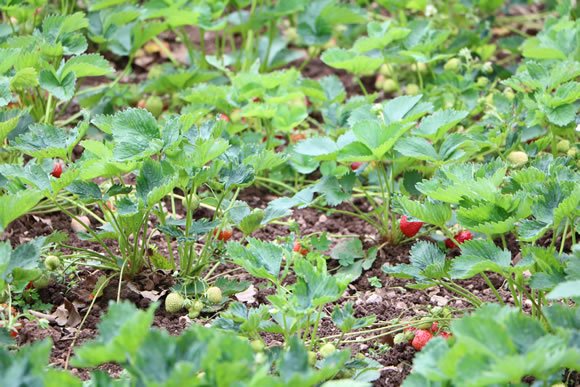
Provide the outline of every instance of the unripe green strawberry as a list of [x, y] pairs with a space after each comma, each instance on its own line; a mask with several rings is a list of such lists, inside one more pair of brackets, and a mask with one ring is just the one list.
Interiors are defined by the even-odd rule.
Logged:
[[503, 93], [506, 98], [511, 101], [515, 98], [515, 94], [513, 90], [512, 89], [508, 87], [509, 88], [504, 89]]
[[255, 363], [259, 365], [264, 364], [267, 360], [267, 358], [265, 354], [261, 352], [260, 352], [255, 355]]
[[221, 289], [218, 287], [212, 286], [214, 287], [209, 287], [206, 292], [207, 300], [214, 304], [217, 304], [221, 302], [223, 297]]
[[263, 341], [259, 339], [258, 339], [251, 341], [250, 345], [255, 352], [263, 352], [265, 345]]
[[393, 92], [398, 90], [398, 86], [396, 82], [392, 79], [385, 79], [382, 85], [382, 87], [383, 91], [388, 92]]
[[9, 297], [9, 293], [5, 290], [4, 291], [0, 291], [0, 304], [6, 303], [8, 301]]
[[54, 271], [58, 269], [60, 267], [61, 263], [60, 259], [56, 256], [52, 255], [48, 256], [47, 256], [44, 262], [44, 263], [46, 267], [49, 271]]
[[284, 32], [287, 38], [290, 42], [295, 42], [298, 38], [298, 33], [296, 28], [292, 27], [287, 27]]
[[417, 72], [422, 73], [422, 74], [427, 72], [427, 65], [424, 63], [419, 62], [411, 65], [411, 68], [413, 72]]
[[319, 350], [319, 354], [324, 358], [326, 358], [330, 356], [335, 352], [336, 352], [336, 347], [331, 343], [325, 343]]
[[393, 74], [392, 67], [387, 64], [382, 64], [379, 70], [380, 74], [384, 76], [385, 77], [391, 77]]
[[191, 194], [189, 197], [189, 200], [186, 200], [183, 202], [189, 210], [195, 210], [199, 207], [200, 203], [200, 201], [199, 197], [195, 194]]
[[577, 153], [577, 148], [575, 147], [570, 148], [567, 152], [567, 155], [572, 158], [574, 158], [575, 157]]
[[491, 62], [487, 61], [482, 66], [482, 72], [489, 74], [493, 72], [493, 65]]
[[488, 85], [489, 81], [489, 79], [485, 77], [482, 76], [477, 78], [477, 85], [482, 88]]
[[528, 161], [528, 157], [526, 153], [521, 151], [512, 151], [507, 157], [508, 161], [514, 165], [515, 166], [521, 166], [527, 163]]
[[200, 314], [200, 311], [196, 310], [191, 307], [189, 308], [188, 309], [188, 317], [191, 319], [197, 318]]
[[557, 148], [558, 152], [564, 153], [568, 151], [570, 148], [570, 141], [568, 140], [563, 139], [557, 143]]
[[164, 73], [163, 68], [163, 66], [159, 65], [154, 65], [149, 70], [147, 78], [150, 79], [155, 79], [160, 77]]
[[204, 306], [203, 302], [199, 300], [195, 300], [192, 305], [191, 308], [200, 312], [203, 310]]
[[444, 66], [444, 70], [449, 71], [456, 71], [458, 70], [461, 63], [460, 59], [456, 58], [451, 58], [446, 62]]
[[42, 289], [48, 287], [50, 283], [51, 279], [50, 275], [43, 273], [37, 279], [32, 282], [35, 289]]
[[491, 93], [489, 94], [485, 97], [485, 101], [488, 105], [492, 105], [494, 101], [494, 95]]
[[149, 111], [154, 117], [158, 118], [161, 114], [163, 110], [164, 105], [162, 99], [158, 96], [149, 96], [145, 102], [145, 109]]
[[190, 309], [193, 305], [194, 301], [190, 299], [186, 298], [185, 298], [183, 302], [183, 307], [186, 309]]
[[317, 360], [317, 355], [316, 353], [312, 351], [308, 351], [308, 363], [310, 366], [314, 366], [316, 364]]
[[170, 313], [174, 313], [178, 312], [183, 309], [184, 303], [184, 299], [180, 294], [176, 292], [171, 292], [166, 298], [165, 303], [165, 307], [166, 311]]
[[377, 90], [382, 89], [383, 85], [385, 81], [385, 75], [384, 77], [381, 73], [380, 75], [378, 75], [375, 81], [375, 87]]
[[413, 96], [419, 94], [420, 90], [417, 84], [408, 84], [405, 89], [407, 94]]
[[307, 52], [308, 50], [308, 53], [309, 57], [314, 58], [312, 57], [317, 57], [320, 52], [320, 48], [315, 46], [309, 46]]

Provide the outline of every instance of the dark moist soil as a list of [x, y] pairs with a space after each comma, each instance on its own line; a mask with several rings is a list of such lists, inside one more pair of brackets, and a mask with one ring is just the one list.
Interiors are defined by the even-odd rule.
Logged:
[[[339, 306], [351, 301], [354, 305], [356, 317], [376, 315], [376, 322], [386, 322], [396, 318], [409, 319], [426, 314], [428, 306], [447, 305], [453, 308], [460, 314], [470, 309], [470, 305], [443, 289], [434, 288], [421, 291], [406, 289], [407, 281], [386, 276], [381, 269], [384, 264], [393, 265], [408, 262], [409, 245], [387, 246], [381, 250], [372, 268], [349, 286], [343, 298], [335, 304]], [[60, 325], [52, 321], [47, 328], [41, 328], [36, 321], [24, 321], [17, 339], [19, 346], [46, 338], [52, 338], [53, 348], [50, 361], [55, 366], [64, 367], [73, 342], [77, 346], [95, 337], [97, 333], [97, 325], [109, 302], [117, 299], [118, 281], [114, 279], [97, 299], [80, 331], [78, 323]], [[380, 377], [374, 386], [399, 386], [411, 370], [412, 361], [416, 351], [408, 344], [393, 345], [393, 336], [385, 336], [365, 342], [350, 344], [352, 353], [361, 352], [383, 364]], [[301, 236], [321, 232], [339, 235], [351, 235], [360, 237], [367, 247], [375, 244], [378, 239], [375, 229], [358, 219], [306, 208], [295, 210], [291, 218], [299, 224]], [[91, 301], [90, 297], [98, 277], [107, 274], [98, 270], [81, 267], [66, 280], [61, 278], [47, 288], [39, 290], [40, 300], [53, 305], [52, 313], [66, 301], [73, 304], [81, 319], [88, 312]], [[69, 217], [61, 213], [34, 216], [27, 215], [12, 223], [3, 236], [15, 246], [39, 236], [46, 236], [58, 230], [69, 234], [69, 245], [102, 251], [100, 245], [78, 239], [71, 228]], [[120, 296], [145, 309], [157, 296], [160, 303], [174, 282], [169, 272], [147, 270], [129, 282], [123, 280]], [[362, 91], [354, 78], [346, 72], [328, 67], [316, 57], [301, 70], [304, 76], [315, 80], [335, 74], [344, 83], [348, 96], [361, 95]], [[191, 320], [179, 314], [167, 314], [162, 307], [156, 310], [153, 325], [176, 335], [186, 329]], [[160, 52], [146, 55], [134, 63], [131, 78], [123, 79], [121, 83], [145, 80], [148, 70], [153, 64], [167, 62]], [[229, 277], [252, 282], [257, 291], [253, 306], [267, 302], [266, 297], [274, 291], [263, 281], [254, 278], [240, 270]], [[255, 188], [249, 188], [239, 197], [253, 207], [264, 208], [275, 196]], [[266, 240], [289, 237], [290, 232], [285, 225], [270, 224], [255, 233], [253, 237]], [[496, 301], [494, 296], [480, 277], [460, 283], [485, 301]], [[167, 43], [178, 60], [185, 63], [188, 55], [172, 33], [166, 33], [160, 39]], [[324, 318], [320, 324], [319, 337], [339, 334], [328, 318]], [[512, 302], [499, 277], [490, 275], [491, 282], [497, 287], [506, 302]], [[515, 261], [519, 259], [517, 241], [511, 235], [506, 241]], [[361, 81], [369, 93], [377, 92], [374, 86], [375, 77], [363, 77]], [[117, 377], [122, 370], [118, 365], [108, 364], [99, 368]], [[283, 341], [278, 335], [263, 335], [268, 345], [279, 345]], [[160, 237], [153, 237], [160, 253], [167, 255], [168, 247]], [[113, 56], [109, 58], [119, 70], [125, 67], [126, 59]], [[232, 263], [225, 263], [213, 275], [229, 272], [236, 267]], [[568, 376], [569, 385], [580, 385], [580, 377], [577, 372]], [[203, 315], [194, 322], [207, 324], [216, 315]], [[213, 52], [213, 36], [206, 34], [206, 46], [209, 52]], [[99, 78], [88, 78], [84, 86], [97, 85], [104, 81]], [[195, 45], [200, 39], [196, 29], [187, 30]], [[375, 289], [368, 280], [377, 276], [383, 287]], [[71, 369], [74, 373], [85, 379], [89, 376], [86, 370]], [[513, 14], [527, 13], [528, 9], [514, 7], [510, 9]], [[540, 240], [540, 245], [550, 244], [551, 234]], [[350, 336], [349, 341], [365, 338], [363, 334]], [[198, 218], [211, 215], [210, 211], [199, 211]], [[299, 67], [303, 60], [291, 63], [288, 67]], [[379, 100], [389, 96], [379, 90]], [[114, 251], [116, 243], [108, 241], [108, 246]], [[242, 234], [236, 231], [233, 239], [240, 239]], [[74, 103], [67, 115], [75, 114]], [[332, 311], [332, 304], [325, 311], [329, 316]], [[337, 267], [335, 262], [329, 262], [329, 268]], [[343, 204], [339, 209], [349, 209]], [[64, 248], [64, 253], [72, 252]]]
[[[381, 266], [408, 263], [410, 244], [398, 246], [386, 246], [379, 253], [373, 267], [351, 284], [337, 305], [353, 302], [357, 318], [376, 314], [376, 322], [387, 322], [398, 318], [404, 320], [427, 314], [428, 306], [448, 306], [456, 310], [458, 315], [470, 309], [470, 305], [443, 289], [434, 288], [421, 291], [406, 289], [407, 281], [386, 276]], [[59, 325], [53, 322], [46, 329], [40, 328], [36, 322], [27, 322], [19, 333], [17, 342], [21, 345], [50, 337], [54, 344], [50, 363], [63, 368], [72, 344], [77, 335], [75, 347], [93, 338], [97, 335], [97, 325], [109, 302], [117, 299], [118, 283], [114, 278], [97, 300], [79, 333], [78, 326]], [[408, 344], [394, 345], [392, 336], [383, 336], [366, 342], [348, 344], [353, 353], [361, 352], [375, 359], [384, 366], [376, 386], [399, 386], [410, 371], [415, 350]], [[308, 208], [296, 210], [291, 217], [300, 225], [301, 235], [324, 232], [331, 234], [359, 236], [365, 241], [365, 247], [375, 244], [378, 237], [375, 230], [363, 221], [340, 214], [324, 213], [318, 210]], [[68, 289], [62, 279], [39, 292], [42, 301], [53, 305], [52, 313], [67, 300], [74, 305], [81, 318], [88, 312], [97, 278], [105, 274], [97, 269], [80, 267], [67, 281]], [[36, 237], [49, 235], [56, 230], [68, 233], [70, 246], [98, 249], [101, 247], [91, 242], [79, 240], [71, 229], [69, 218], [61, 212], [39, 216], [26, 215], [13, 223], [5, 234], [14, 246]], [[154, 301], [162, 301], [174, 282], [170, 272], [147, 270], [130, 281], [123, 281], [120, 294], [122, 299], [129, 300], [141, 308], [146, 308]], [[179, 314], [167, 314], [162, 307], [155, 312], [154, 326], [168, 330], [172, 334], [180, 334], [192, 321]], [[252, 282], [257, 291], [254, 306], [267, 302], [266, 297], [275, 291], [264, 282], [242, 271], [235, 271], [229, 277]], [[277, 197], [254, 187], [244, 191], [239, 197], [253, 207], [264, 207]], [[266, 240], [289, 237], [290, 233], [287, 226], [279, 224], [271, 224], [255, 233], [253, 237]], [[495, 298], [482, 279], [477, 277], [461, 284], [484, 300], [493, 302]], [[339, 334], [327, 316], [322, 322], [319, 331], [319, 337]], [[270, 345], [281, 344], [282, 338], [276, 335], [265, 335], [264, 339]], [[115, 377], [120, 373], [121, 368], [112, 364], [101, 367]], [[231, 263], [226, 263], [216, 270], [215, 275], [228, 272], [236, 267]], [[206, 325], [216, 315], [202, 315], [194, 322]], [[377, 276], [383, 287], [375, 289], [368, 280]], [[515, 239], [508, 237], [508, 245], [515, 254], [517, 248]], [[82, 378], [87, 378], [89, 373], [85, 370], [72, 370]], [[503, 285], [498, 277], [491, 276], [492, 283], [499, 288]], [[158, 238], [160, 252], [167, 252], [167, 246]], [[207, 217], [212, 213], [202, 209], [196, 216]], [[499, 289], [505, 301], [510, 302], [509, 293]], [[349, 340], [365, 339], [365, 334], [350, 336]], [[331, 315], [333, 304], [325, 310], [327, 315]], [[329, 261], [329, 268], [337, 267], [335, 261]], [[233, 237], [238, 239], [243, 236], [237, 231]], [[112, 241], [109, 247], [115, 250], [115, 245]], [[348, 205], [344, 204], [338, 208], [346, 209]], [[178, 204], [177, 211], [182, 211]]]

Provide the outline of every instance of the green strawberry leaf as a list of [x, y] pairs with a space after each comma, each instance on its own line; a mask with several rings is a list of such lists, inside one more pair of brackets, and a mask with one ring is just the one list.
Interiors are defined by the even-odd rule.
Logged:
[[348, 302], [341, 307], [337, 305], [334, 308], [332, 314], [332, 320], [335, 325], [344, 333], [350, 332], [359, 329], [367, 327], [373, 324], [375, 320], [375, 316], [372, 316], [360, 318], [354, 318], [354, 309], [352, 303]]
[[76, 78], [78, 78], [93, 76], [103, 76], [111, 73], [114, 71], [109, 62], [100, 55], [98, 54], [84, 54], [82, 55], [75, 56], [68, 60], [63, 67], [61, 74], [65, 76], [72, 72]]
[[439, 159], [439, 155], [431, 143], [424, 138], [416, 137], [407, 137], [400, 140], [396, 145], [395, 150], [405, 156], [420, 160], [431, 161], [436, 161]]
[[252, 238], [248, 238], [248, 245], [244, 246], [237, 242], [228, 243], [227, 247], [227, 251], [229, 255], [236, 264], [241, 266], [252, 275], [258, 278], [268, 279], [274, 282], [278, 282], [278, 276], [280, 275], [281, 265], [284, 258], [289, 259], [289, 252], [277, 245], [265, 242]]
[[425, 241], [421, 241], [414, 244], [410, 252], [410, 264], [401, 264], [394, 266], [390, 266], [384, 265], [382, 269], [385, 273], [392, 275], [399, 278], [405, 278], [414, 279], [421, 282], [427, 282], [431, 279], [440, 279], [448, 276], [449, 265], [449, 261], [446, 260], [445, 255], [435, 244]]
[[316, 267], [307, 260], [300, 259], [294, 262], [294, 271], [298, 278], [294, 290], [294, 294], [297, 300], [299, 310], [308, 310], [338, 300], [346, 288], [347, 282], [339, 282], [336, 277], [327, 273], [325, 260], [318, 260]]
[[61, 77], [51, 70], [45, 69], [39, 73], [39, 85], [59, 100], [68, 101], [73, 97], [75, 92], [76, 78], [75, 73], [70, 72]]
[[139, 353], [144, 341], [146, 338], [153, 320], [155, 305], [146, 310], [139, 310], [132, 304], [128, 302], [115, 303], [111, 302], [106, 314], [98, 325], [99, 335], [96, 339], [83, 345], [75, 351], [75, 356], [70, 363], [77, 367], [95, 367], [110, 362], [125, 363], [128, 357], [134, 357]]
[[44, 196], [41, 192], [33, 190], [25, 190], [27, 191], [22, 191], [12, 194], [5, 194], [0, 196], [0, 232], [3, 232], [11, 222], [26, 214], [37, 205]]
[[398, 196], [394, 198], [393, 206], [393, 210], [401, 214], [410, 216], [426, 223], [435, 225], [441, 228], [445, 228], [446, 223], [451, 219], [452, 213], [450, 206], [446, 203], [432, 202], [429, 201], [422, 203], [410, 199], [404, 196]]
[[455, 126], [468, 115], [468, 111], [442, 110], [436, 112], [422, 120], [421, 123], [414, 133], [420, 135], [436, 140], [442, 139], [446, 132]]
[[151, 159], [146, 159], [143, 163], [136, 182], [136, 194], [145, 205], [146, 207], [150, 208], [158, 203], [164, 197], [173, 191], [176, 183], [177, 177], [173, 168], [168, 161], [164, 161], [158, 162]]
[[485, 272], [493, 272], [501, 274], [511, 271], [511, 253], [507, 250], [503, 250], [496, 246], [492, 241], [486, 240], [470, 240], [465, 242], [461, 246], [461, 255], [453, 260], [450, 272], [452, 278], [461, 279], [470, 278], [478, 274]]
[[331, 67], [345, 70], [358, 76], [373, 74], [384, 62], [384, 58], [379, 54], [375, 52], [367, 55], [360, 54], [354, 51], [337, 48], [331, 48], [322, 54], [321, 59], [325, 64]]
[[147, 157], [159, 151], [163, 144], [159, 128], [155, 119], [152, 114], [143, 109], [137, 109], [131, 108], [115, 114], [112, 119], [111, 125], [114, 129], [112, 133], [115, 145], [114, 150], [114, 156], [117, 161], [128, 161]]

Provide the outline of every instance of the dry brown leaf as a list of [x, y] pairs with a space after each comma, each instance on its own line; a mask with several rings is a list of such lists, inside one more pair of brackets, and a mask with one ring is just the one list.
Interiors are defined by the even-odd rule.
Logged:
[[65, 299], [63, 304], [58, 307], [52, 315], [54, 318], [54, 320], [58, 325], [63, 326], [75, 327], [81, 323], [82, 319], [76, 307], [69, 300]]
[[250, 285], [245, 291], [235, 294], [236, 299], [241, 302], [249, 304], [255, 303], [256, 301], [255, 296], [257, 292], [254, 286], [255, 285]]

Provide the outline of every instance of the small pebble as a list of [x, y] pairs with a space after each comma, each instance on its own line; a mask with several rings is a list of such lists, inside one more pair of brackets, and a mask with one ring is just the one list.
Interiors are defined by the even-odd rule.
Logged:
[[440, 296], [435, 295], [431, 297], [431, 302], [437, 303], [435, 304], [438, 306], [445, 306], [447, 305], [449, 301], [447, 298]]
[[366, 301], [367, 304], [377, 304], [382, 302], [383, 300], [384, 299], [380, 296], [376, 294], [373, 294], [369, 296]]
[[78, 216], [78, 222], [76, 219], [72, 219], [71, 222], [71, 229], [76, 233], [82, 232], [86, 232], [86, 227], [85, 229], [84, 225], [89, 226], [91, 225], [90, 219], [86, 216]]

